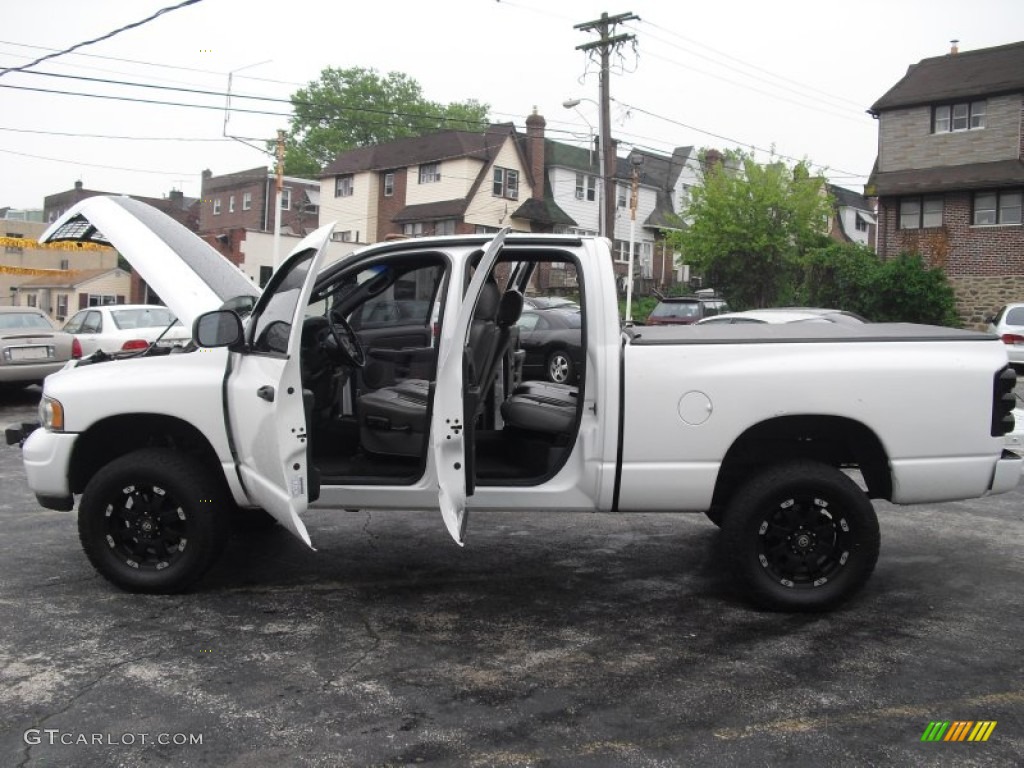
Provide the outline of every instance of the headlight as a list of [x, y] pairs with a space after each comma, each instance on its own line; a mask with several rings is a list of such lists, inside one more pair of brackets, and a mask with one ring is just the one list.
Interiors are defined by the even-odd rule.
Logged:
[[62, 431], [64, 428], [64, 412], [62, 404], [58, 400], [44, 395], [40, 403], [38, 411], [39, 420], [44, 428], [53, 431]]

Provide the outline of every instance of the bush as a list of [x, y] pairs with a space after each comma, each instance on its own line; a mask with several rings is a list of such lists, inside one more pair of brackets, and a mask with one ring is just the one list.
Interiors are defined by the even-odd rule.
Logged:
[[870, 249], [853, 244], [834, 244], [809, 254], [806, 264], [803, 287], [800, 293], [808, 305], [830, 307], [855, 312], [874, 322], [911, 322], [955, 326], [959, 325], [953, 290], [942, 270], [928, 266], [918, 254], [904, 253], [886, 261], [880, 261]]

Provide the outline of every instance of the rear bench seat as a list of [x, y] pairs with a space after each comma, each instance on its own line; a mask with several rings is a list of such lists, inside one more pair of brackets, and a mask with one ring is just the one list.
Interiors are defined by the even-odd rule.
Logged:
[[578, 400], [578, 388], [571, 385], [532, 381], [522, 383], [516, 390], [501, 406], [502, 417], [508, 425], [520, 429], [554, 435], [567, 435], [572, 432], [576, 421]]

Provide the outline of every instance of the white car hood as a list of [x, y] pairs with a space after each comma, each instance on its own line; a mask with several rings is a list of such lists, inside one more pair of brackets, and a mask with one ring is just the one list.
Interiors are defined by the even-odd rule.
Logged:
[[204, 312], [219, 308], [225, 301], [240, 296], [259, 297], [260, 291], [239, 268], [195, 234], [156, 208], [126, 196], [95, 196], [79, 202], [65, 213], [41, 235], [38, 242], [83, 242], [111, 245], [123, 256], [185, 326], [190, 329], [195, 318]]

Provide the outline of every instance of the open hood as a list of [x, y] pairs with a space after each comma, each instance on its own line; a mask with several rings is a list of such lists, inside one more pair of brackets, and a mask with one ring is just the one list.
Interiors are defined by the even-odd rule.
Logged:
[[219, 308], [225, 301], [240, 296], [259, 297], [260, 291], [234, 264], [192, 232], [156, 208], [126, 196], [105, 195], [88, 198], [74, 205], [40, 236], [39, 242], [78, 242], [113, 246], [131, 265], [188, 329], [199, 314]]

